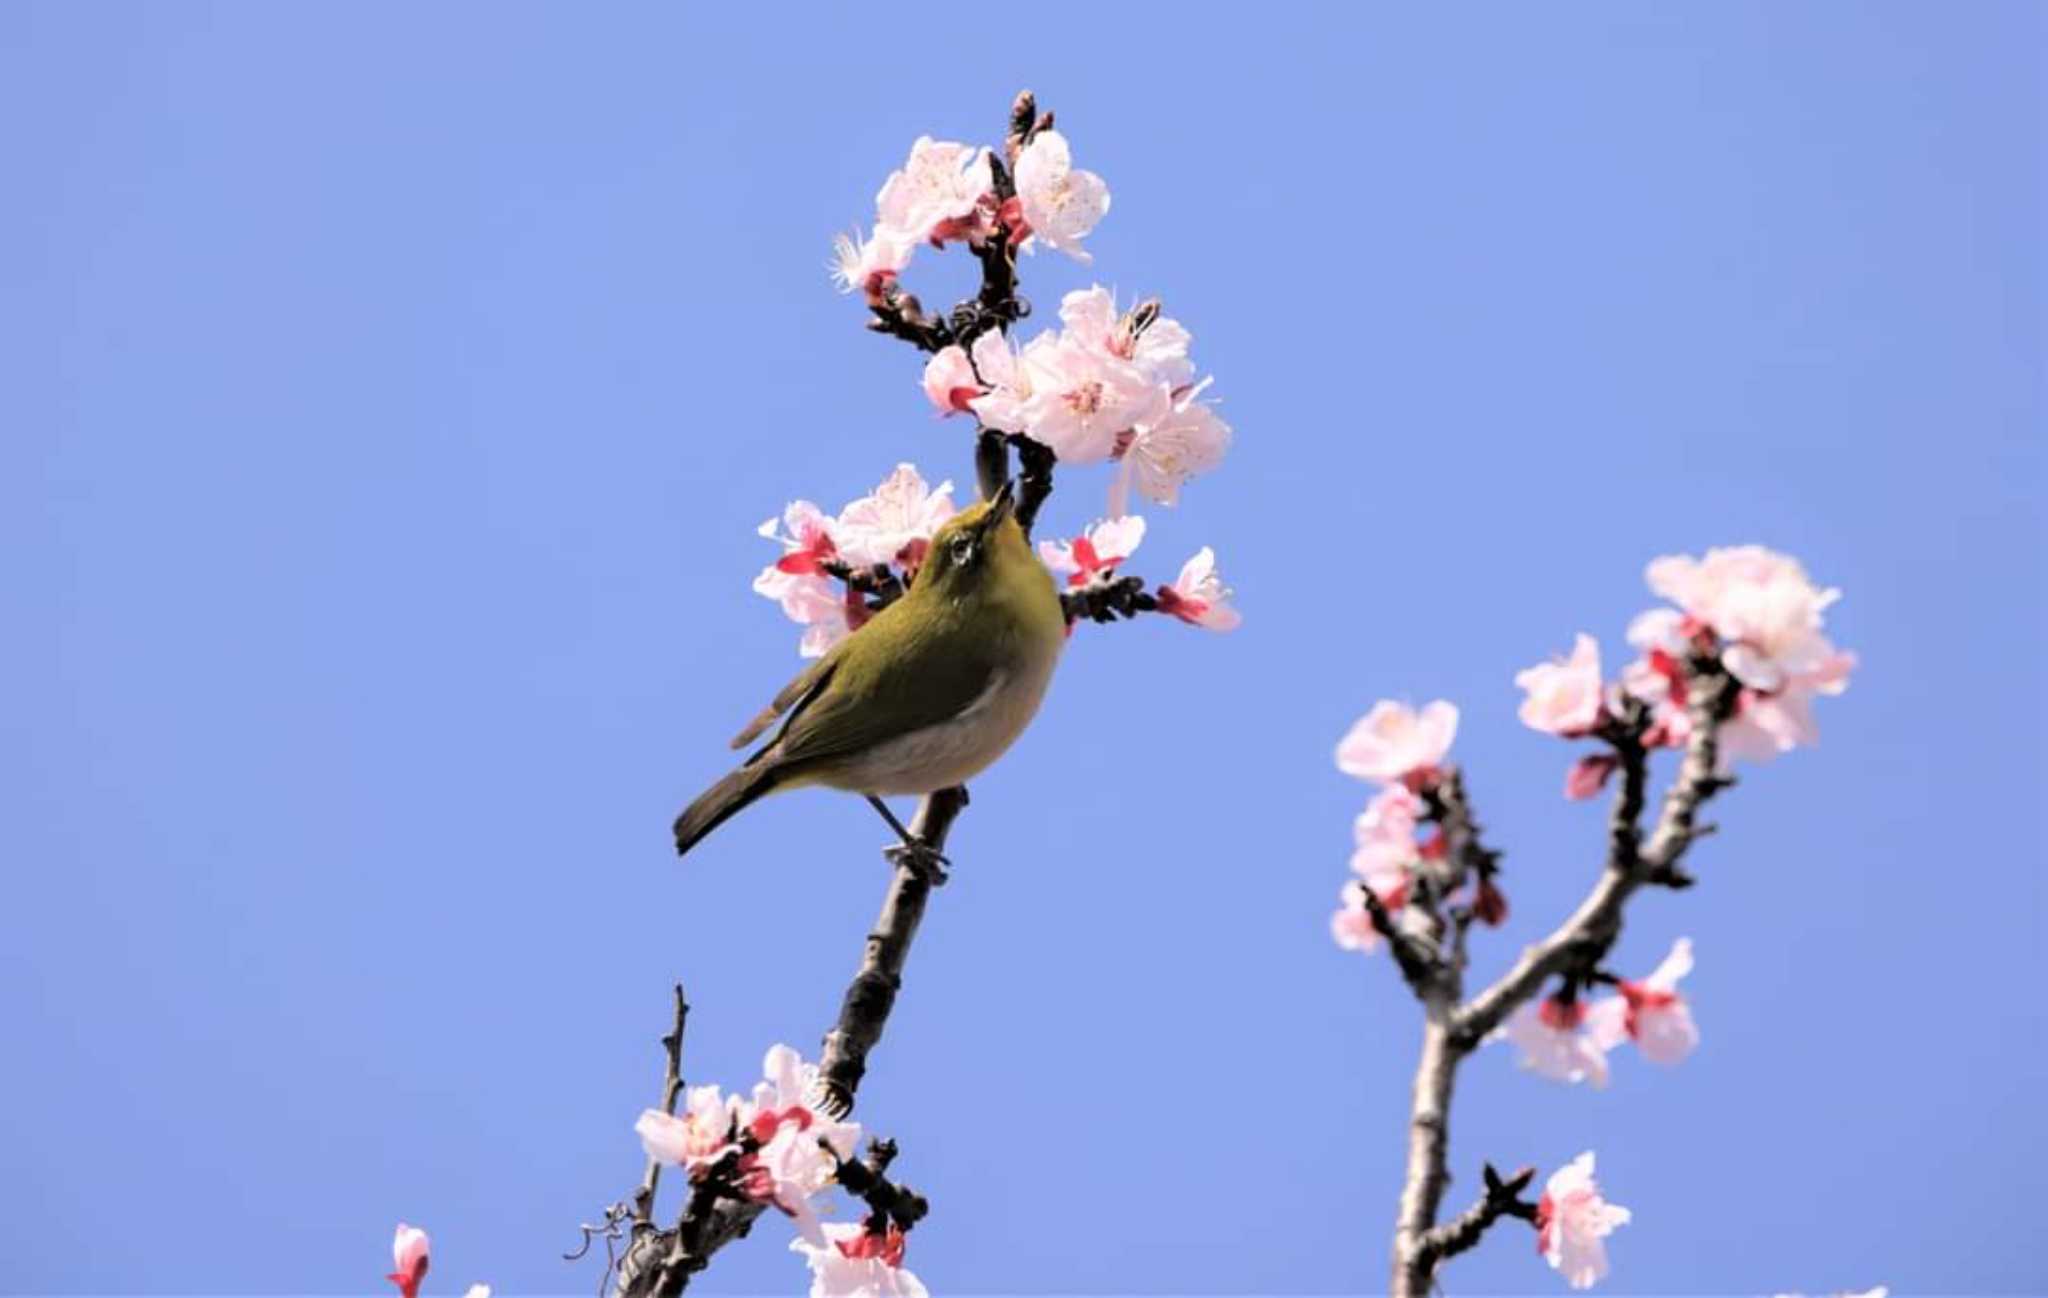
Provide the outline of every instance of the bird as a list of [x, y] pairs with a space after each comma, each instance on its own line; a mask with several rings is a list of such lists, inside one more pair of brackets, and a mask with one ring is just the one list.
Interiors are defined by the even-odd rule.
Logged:
[[783, 717], [775, 736], [689, 804], [673, 824], [676, 849], [682, 855], [731, 817], [771, 792], [818, 785], [863, 795], [902, 840], [885, 853], [891, 860], [942, 880], [945, 859], [902, 825], [881, 798], [892, 795], [924, 795], [963, 784], [1003, 755], [1036, 715], [1067, 640], [1067, 620], [1050, 574], [1035, 556], [1015, 514], [1014, 482], [1007, 480], [993, 496], [956, 514], [937, 530], [907, 591], [791, 681], [730, 743], [742, 749]]

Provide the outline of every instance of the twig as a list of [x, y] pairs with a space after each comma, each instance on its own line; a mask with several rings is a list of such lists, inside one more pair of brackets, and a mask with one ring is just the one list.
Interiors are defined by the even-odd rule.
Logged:
[[[660, 1109], [672, 1116], [683, 1088], [681, 1073], [681, 1051], [689, 1007], [686, 1000], [683, 984], [678, 982], [673, 987], [674, 1017], [671, 1030], [660, 1039], [665, 1053], [666, 1065], [660, 1100]], [[651, 1224], [662, 1164], [650, 1155], [641, 1186], [634, 1196], [633, 1217], [637, 1223]]]
[[1453, 1220], [1431, 1229], [1422, 1240], [1422, 1252], [1427, 1263], [1432, 1269], [1443, 1261], [1475, 1246], [1493, 1223], [1505, 1216], [1535, 1223], [1539, 1208], [1521, 1197], [1534, 1179], [1535, 1168], [1526, 1166], [1504, 1181], [1492, 1164], [1483, 1164], [1484, 1192], [1482, 1198]]
[[[1702, 833], [1697, 818], [1700, 806], [1731, 782], [1718, 772], [1720, 726], [1734, 714], [1740, 688], [1713, 657], [1691, 661], [1687, 698], [1691, 732], [1681, 767], [1665, 799], [1648, 846], [1639, 849], [1641, 817], [1646, 803], [1647, 753], [1642, 742], [1646, 719], [1633, 708], [1601, 734], [1616, 750], [1621, 778], [1610, 822], [1607, 857], [1599, 878], [1573, 914], [1544, 940], [1528, 948], [1505, 974], [1461, 1005], [1446, 1009], [1440, 999], [1423, 996], [1427, 1017], [1412, 1093], [1408, 1160], [1394, 1237], [1391, 1291], [1397, 1298], [1425, 1298], [1441, 1261], [1472, 1245], [1490, 1222], [1511, 1211], [1506, 1205], [1488, 1215], [1492, 1197], [1445, 1227], [1435, 1223], [1447, 1185], [1448, 1115], [1458, 1064], [1554, 976], [1589, 981], [1620, 934], [1624, 904], [1643, 885], [1686, 887], [1692, 880], [1678, 868], [1685, 851]], [[1458, 988], [1460, 960], [1451, 960], [1439, 985]], [[1459, 848], [1447, 823], [1446, 858], [1455, 859]], [[1446, 781], [1450, 793], [1462, 803], [1462, 787]]]
[[[836, 1023], [824, 1039], [819, 1075], [823, 1106], [839, 1117], [851, 1112], [869, 1052], [880, 1039], [901, 984], [901, 973], [923, 915], [931, 885], [926, 875], [904, 863], [894, 870], [874, 929], [868, 937], [860, 967], [848, 987]], [[969, 800], [965, 787], [937, 791], [923, 799], [910, 826], [911, 833], [936, 851], [942, 851], [951, 826]]]

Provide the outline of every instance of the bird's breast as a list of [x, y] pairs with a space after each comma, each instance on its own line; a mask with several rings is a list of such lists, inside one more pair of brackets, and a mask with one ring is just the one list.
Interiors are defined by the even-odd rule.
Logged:
[[985, 769], [1006, 751], [1034, 717], [1051, 675], [1049, 661], [1043, 671], [1027, 667], [996, 673], [978, 697], [953, 718], [886, 740], [855, 756], [834, 763], [831, 770], [819, 772], [820, 783], [874, 795], [920, 795], [962, 784]]

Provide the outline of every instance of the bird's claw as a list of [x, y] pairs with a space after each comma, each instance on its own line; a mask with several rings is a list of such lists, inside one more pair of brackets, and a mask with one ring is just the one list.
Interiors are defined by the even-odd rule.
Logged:
[[892, 864], [909, 870], [930, 886], [943, 886], [947, 881], [950, 862], [942, 853], [921, 840], [907, 840], [884, 847], [883, 854]]

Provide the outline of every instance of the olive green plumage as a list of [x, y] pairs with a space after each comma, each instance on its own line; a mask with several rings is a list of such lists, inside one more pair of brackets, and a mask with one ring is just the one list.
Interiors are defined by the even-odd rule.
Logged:
[[732, 743], [742, 748], [787, 712], [777, 736], [694, 801], [675, 822], [676, 847], [681, 854], [735, 813], [772, 791], [815, 784], [871, 795], [922, 794], [963, 783], [1001, 755], [1035, 715], [1064, 643], [1066, 627], [1058, 596], [1013, 515], [1008, 485], [991, 500], [965, 509], [940, 528], [910, 589], [786, 686]]

